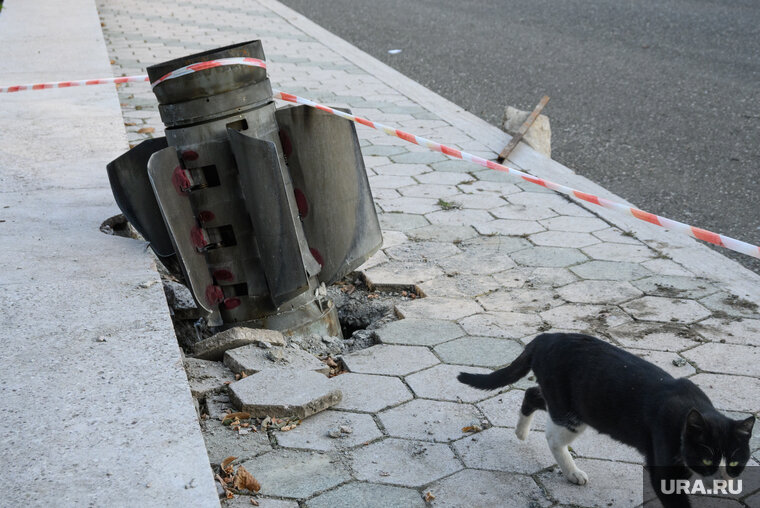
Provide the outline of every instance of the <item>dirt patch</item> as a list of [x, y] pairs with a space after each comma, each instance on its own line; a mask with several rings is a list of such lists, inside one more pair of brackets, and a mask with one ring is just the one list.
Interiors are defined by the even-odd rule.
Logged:
[[759, 306], [755, 303], [739, 297], [735, 295], [731, 294], [723, 299], [723, 303], [732, 307], [744, 309], [752, 311], [757, 311]]
[[134, 227], [131, 225], [123, 214], [118, 214], [107, 219], [100, 225], [100, 231], [106, 234], [118, 236], [140, 240], [144, 240]]

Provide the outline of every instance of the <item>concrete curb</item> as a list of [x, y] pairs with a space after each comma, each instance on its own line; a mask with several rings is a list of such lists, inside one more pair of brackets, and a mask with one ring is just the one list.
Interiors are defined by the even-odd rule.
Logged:
[[[0, 254], [0, 299], [3, 303], [3, 353], [0, 357], [0, 453], [4, 462], [0, 483], [0, 497], [6, 505], [41, 506], [218, 506], [218, 498], [160, 280], [144, 243], [100, 233], [100, 222], [117, 213], [104, 165], [127, 148], [119, 101], [114, 87], [104, 86], [13, 94], [0, 97], [0, 119], [6, 127], [0, 142], [0, 233], [4, 239]], [[34, 2], [6, 2], [0, 20], [0, 45], [7, 49], [0, 65], [1, 80], [14, 83], [85, 76], [108, 76], [111, 71], [94, 1], [80, 0], [64, 3], [41, 0]]]

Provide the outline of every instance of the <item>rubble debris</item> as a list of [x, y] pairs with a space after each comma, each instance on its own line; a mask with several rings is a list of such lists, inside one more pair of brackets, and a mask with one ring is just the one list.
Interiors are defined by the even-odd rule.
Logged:
[[248, 328], [244, 327], [234, 327], [216, 334], [193, 345], [193, 353], [196, 358], [217, 361], [222, 360], [224, 354], [227, 350], [253, 344], [265, 343], [271, 345], [285, 345], [285, 340], [281, 332], [274, 330]]
[[168, 305], [174, 316], [178, 319], [194, 320], [200, 317], [200, 313], [192, 294], [186, 286], [178, 282], [171, 280], [163, 280], [163, 286]]
[[223, 392], [226, 388], [226, 384], [234, 380], [234, 375], [229, 369], [220, 363], [211, 361], [192, 358], [185, 358], [184, 364], [193, 397], [201, 399], [213, 394]]

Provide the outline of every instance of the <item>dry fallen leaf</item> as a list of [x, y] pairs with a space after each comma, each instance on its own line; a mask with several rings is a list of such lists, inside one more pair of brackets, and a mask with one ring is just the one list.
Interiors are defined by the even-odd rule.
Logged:
[[435, 495], [430, 491], [428, 491], [425, 495], [424, 499], [426, 502], [430, 502], [435, 499]]
[[237, 459], [237, 457], [231, 456], [229, 456], [222, 461], [221, 466], [222, 470], [226, 470], [229, 465], [235, 460]]
[[146, 127], [139, 129], [137, 132], [141, 134], [149, 133], [153, 133], [155, 130], [155, 128], [151, 127]]
[[240, 375], [241, 379], [243, 379], [247, 377], [248, 377], [248, 375], [244, 370]]
[[470, 425], [462, 428], [462, 432], [466, 432], [464, 433], [471, 432], [478, 432], [483, 431], [481, 427], [477, 425]]
[[298, 426], [294, 423], [282, 427], [280, 430], [283, 432], [286, 432], [294, 429]]
[[235, 412], [237, 413], [232, 413], [224, 415], [223, 418], [223, 423], [227, 421], [228, 420], [237, 420], [235, 419], [241, 420], [250, 419], [250, 413], [246, 412]]
[[255, 506], [259, 506], [259, 502], [253, 498], [251, 498], [250, 501], [251, 504]]
[[260, 484], [242, 465], [237, 468], [233, 482], [233, 486], [238, 489], [246, 489], [253, 492], [258, 492], [261, 488]]

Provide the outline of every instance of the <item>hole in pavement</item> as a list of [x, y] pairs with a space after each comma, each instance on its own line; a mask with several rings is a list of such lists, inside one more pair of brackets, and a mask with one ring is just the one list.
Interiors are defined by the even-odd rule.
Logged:
[[131, 225], [123, 214], [119, 214], [109, 218], [102, 222], [101, 226], [99, 227], [100, 231], [106, 234], [141, 240], [143, 239], [136, 229]]

